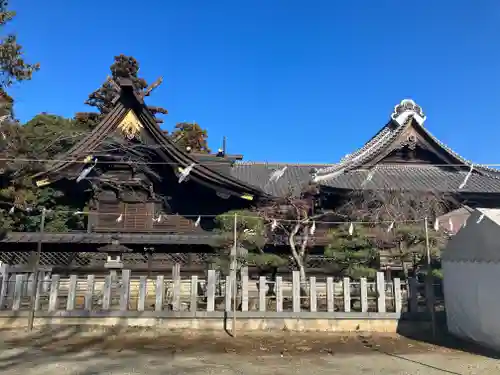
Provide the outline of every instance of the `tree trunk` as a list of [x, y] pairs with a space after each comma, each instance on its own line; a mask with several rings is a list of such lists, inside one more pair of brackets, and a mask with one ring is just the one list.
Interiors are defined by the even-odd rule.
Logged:
[[407, 268], [406, 265], [405, 259], [403, 246], [404, 246], [402, 242], [399, 242], [398, 247], [399, 247], [400, 259], [403, 272], [406, 280], [408, 280], [409, 273]]
[[301, 225], [297, 224], [291, 232], [289, 236], [289, 242], [292, 254], [292, 258], [293, 257], [298, 269], [300, 277], [300, 283], [301, 295], [306, 296], [308, 295], [308, 288], [304, 287], [307, 285], [307, 281], [304, 263], [305, 249], [307, 238], [306, 238], [301, 246], [300, 254], [297, 250], [295, 239], [296, 235], [300, 229]]

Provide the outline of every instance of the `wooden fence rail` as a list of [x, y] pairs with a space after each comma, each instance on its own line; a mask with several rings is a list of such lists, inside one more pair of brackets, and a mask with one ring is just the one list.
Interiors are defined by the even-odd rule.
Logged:
[[343, 312], [347, 313], [388, 312], [402, 313], [407, 311], [416, 312], [425, 305], [422, 294], [424, 288], [413, 279], [403, 282], [397, 278], [386, 282], [383, 273], [378, 273], [376, 279], [372, 281], [363, 278], [356, 280], [345, 278], [341, 281], [336, 281], [331, 277], [321, 280], [311, 276], [307, 281], [301, 281], [298, 271], [293, 272], [291, 282], [286, 282], [279, 276], [273, 282], [262, 276], [257, 280], [250, 280], [247, 276], [243, 276], [235, 283], [231, 277], [220, 278], [215, 270], [209, 270], [205, 280], [193, 275], [190, 279], [182, 279], [179, 272], [173, 272], [171, 278], [167, 279], [163, 275], [152, 278], [145, 276], [133, 277], [131, 270], [122, 270], [120, 275], [100, 277], [94, 275], [61, 277], [57, 275], [40, 277], [36, 289], [29, 274], [19, 274], [1, 279], [0, 300], [0, 310], [19, 311], [29, 309], [31, 299], [34, 298], [34, 310], [51, 312], [63, 310], [106, 311], [204, 311], [208, 312], [221, 311], [234, 311], [233, 305], [237, 305], [237, 311], [282, 312]]

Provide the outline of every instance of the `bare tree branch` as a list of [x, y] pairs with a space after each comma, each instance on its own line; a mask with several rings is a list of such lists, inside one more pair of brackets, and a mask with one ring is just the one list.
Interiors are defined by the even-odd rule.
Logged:
[[[406, 276], [408, 276], [408, 270], [407, 263], [411, 262], [415, 263], [421, 262], [426, 255], [424, 218], [427, 217], [430, 222], [436, 218], [456, 208], [456, 202], [445, 194], [432, 191], [422, 192], [415, 192], [400, 190], [378, 190], [353, 192], [339, 209], [339, 213], [345, 216], [349, 221], [366, 221], [372, 224], [367, 224], [362, 236], [378, 249], [382, 268], [387, 263], [401, 266]], [[429, 237], [432, 252], [437, 255], [447, 239], [447, 233], [428, 230]], [[374, 224], [374, 222], [387, 222], [387, 225]]]

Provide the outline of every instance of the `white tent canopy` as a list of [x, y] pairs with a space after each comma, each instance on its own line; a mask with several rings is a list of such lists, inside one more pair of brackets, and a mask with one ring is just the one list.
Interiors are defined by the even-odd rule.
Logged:
[[500, 209], [494, 209], [478, 208], [471, 213], [466, 223], [450, 241], [442, 255], [442, 263], [444, 278], [444, 290], [448, 329], [451, 333], [468, 340], [474, 341], [489, 347], [500, 350]]

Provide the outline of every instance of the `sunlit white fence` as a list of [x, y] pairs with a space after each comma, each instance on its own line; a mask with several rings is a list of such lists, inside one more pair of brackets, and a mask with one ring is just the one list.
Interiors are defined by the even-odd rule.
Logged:
[[285, 280], [279, 276], [272, 282], [263, 276], [257, 279], [250, 279], [245, 275], [235, 280], [228, 276], [223, 278], [214, 270], [208, 270], [206, 279], [195, 276], [182, 278], [178, 269], [170, 277], [160, 276], [152, 278], [142, 275], [136, 276], [128, 270], [122, 270], [118, 275], [111, 273], [105, 277], [92, 275], [84, 277], [73, 275], [66, 277], [55, 275], [41, 275], [35, 289], [33, 276], [28, 274], [14, 274], [1, 279], [0, 309], [10, 311], [33, 310], [51, 312], [64, 310], [103, 311], [188, 311], [195, 312], [238, 311], [247, 312], [251, 311], [272, 313], [289, 312], [297, 313], [340, 312], [354, 314], [374, 312], [379, 313], [401, 313], [406, 312], [417, 313], [426, 311], [424, 286], [413, 279], [404, 282], [397, 278], [389, 281], [384, 280], [384, 273], [378, 273], [373, 281], [363, 278], [356, 280], [345, 278], [335, 281], [333, 277], [317, 278], [313, 276], [301, 281], [299, 271], [294, 271], [290, 280]]

